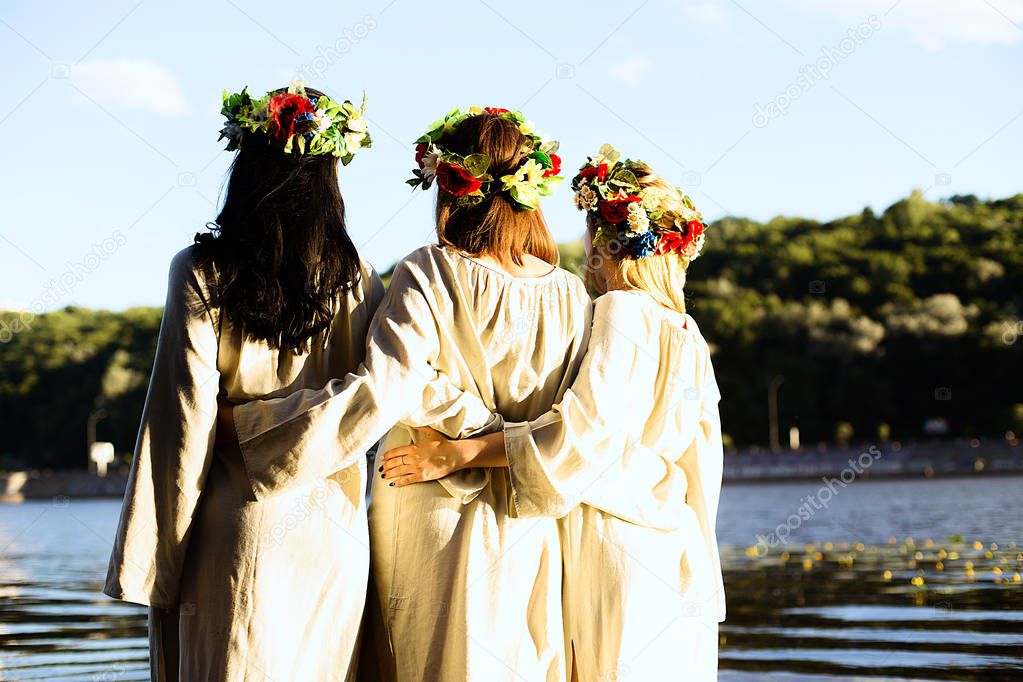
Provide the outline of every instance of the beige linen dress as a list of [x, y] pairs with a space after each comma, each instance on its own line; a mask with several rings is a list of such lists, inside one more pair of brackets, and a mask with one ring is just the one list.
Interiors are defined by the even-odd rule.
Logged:
[[[113, 597], [150, 606], [151, 663], [153, 680], [225, 681], [344, 680], [350, 676], [365, 600], [369, 555], [365, 503], [365, 456], [356, 451], [345, 465], [270, 498], [255, 499], [241, 462], [214, 451], [218, 392], [236, 403], [288, 393], [307, 387], [321, 387], [329, 379], [355, 370], [364, 356], [367, 328], [385, 291], [375, 272], [364, 263], [358, 285], [342, 299], [330, 328], [311, 340], [309, 351], [299, 355], [270, 349], [265, 343], [249, 339], [210, 303], [215, 277], [195, 264], [192, 246], [178, 254], [172, 262], [159, 344], [104, 592]], [[429, 387], [431, 398], [440, 401], [445, 395], [442, 377]], [[309, 447], [332, 447], [314, 440]]]
[[[692, 318], [662, 307], [642, 291], [616, 291], [603, 295], [595, 304], [590, 344], [575, 383], [550, 413], [529, 422], [505, 425], [505, 441], [512, 485], [520, 515], [545, 514], [561, 516], [565, 578], [565, 621], [576, 653], [579, 680], [716, 680], [717, 671], [717, 623], [724, 618], [724, 596], [714, 530], [722, 475], [722, 449], [718, 407], [719, 395], [706, 343]], [[659, 467], [651, 454], [666, 463]]]
[[[410, 426], [430, 419], [449, 435], [471, 435], [496, 412], [516, 421], [538, 418], [560, 400], [574, 377], [585, 349], [590, 325], [590, 302], [581, 280], [559, 268], [539, 278], [517, 279], [447, 247], [431, 246], [415, 251], [397, 266], [387, 294], [370, 330], [365, 364], [357, 372], [318, 391], [300, 391], [286, 398], [243, 405], [234, 411], [239, 440], [258, 497], [276, 496], [336, 471], [390, 429], [381, 450], [412, 442]], [[402, 681], [564, 681], [566, 674], [561, 598], [562, 571], [557, 523], [552, 517], [515, 518], [506, 469], [470, 469], [438, 481], [393, 489], [376, 476], [370, 506], [371, 572], [376, 594], [368, 611], [370, 630], [379, 635], [376, 648], [362, 653], [377, 658], [382, 678]], [[423, 414], [424, 387], [440, 371], [479, 403], [445, 415]], [[333, 447], [310, 447], [309, 438], [333, 440]]]

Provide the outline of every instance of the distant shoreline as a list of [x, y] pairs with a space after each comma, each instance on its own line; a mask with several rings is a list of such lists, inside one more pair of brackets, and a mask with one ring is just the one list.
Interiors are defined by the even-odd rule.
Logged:
[[[847, 484], [855, 480], [942, 478], [1004, 475], [1023, 475], [1023, 448], [1017, 442], [971, 440], [928, 441], [902, 444], [896, 442], [780, 452], [748, 451], [725, 453], [724, 483], [749, 484], [783, 482], [820, 481]], [[19, 471], [0, 473], [0, 502], [51, 499], [59, 503], [62, 499], [122, 498], [127, 481], [127, 471], [115, 471], [102, 478], [83, 470], [60, 470], [56, 471]]]

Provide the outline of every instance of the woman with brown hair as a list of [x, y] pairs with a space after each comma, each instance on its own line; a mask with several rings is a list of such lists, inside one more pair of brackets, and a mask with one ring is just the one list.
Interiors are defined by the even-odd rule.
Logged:
[[[578, 368], [590, 326], [590, 301], [581, 280], [556, 266], [557, 251], [537, 203], [560, 179], [556, 144], [543, 141], [516, 112], [499, 109], [453, 111], [419, 140], [414, 186], [437, 186], [437, 244], [416, 250], [397, 265], [384, 300], [370, 328], [365, 361], [357, 371], [318, 390], [304, 390], [276, 400], [252, 402], [233, 408], [233, 418], [247, 470], [258, 500], [328, 477], [362, 457], [363, 451], [384, 435], [383, 449], [414, 442], [416, 426], [432, 423], [449, 435], [472, 435], [498, 412], [514, 422], [537, 418], [561, 398]], [[370, 506], [371, 573], [373, 580], [367, 626], [375, 645], [362, 653], [386, 680], [565, 680], [565, 662], [561, 599], [562, 570], [557, 524], [553, 518], [517, 519], [506, 470], [469, 469], [430, 484], [398, 489], [375, 477]], [[428, 410], [430, 381], [440, 373], [466, 392], [466, 400], [443, 414]]]
[[673, 679], [707, 682], [717, 679], [718, 622], [724, 619], [725, 600], [715, 530], [723, 460], [718, 391], [707, 342], [686, 310], [684, 291], [688, 267], [703, 249], [705, 224], [689, 198], [642, 162], [623, 158], [607, 144], [582, 167], [573, 182], [577, 207], [586, 212], [587, 275], [593, 288], [602, 294], [595, 302], [589, 347], [571, 387], [549, 413], [523, 423], [508, 419], [502, 432], [466, 440], [449, 441], [436, 436], [383, 453], [383, 476], [400, 491], [468, 467], [506, 467], [519, 514], [561, 518], [563, 560], [565, 565], [564, 616], [578, 680]]

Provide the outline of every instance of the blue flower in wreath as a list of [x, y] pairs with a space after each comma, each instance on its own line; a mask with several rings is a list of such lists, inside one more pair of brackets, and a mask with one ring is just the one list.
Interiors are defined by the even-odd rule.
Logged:
[[638, 259], [647, 257], [655, 253], [656, 245], [656, 238], [652, 231], [648, 231], [630, 236], [620, 232], [619, 237], [627, 252], [634, 258]]

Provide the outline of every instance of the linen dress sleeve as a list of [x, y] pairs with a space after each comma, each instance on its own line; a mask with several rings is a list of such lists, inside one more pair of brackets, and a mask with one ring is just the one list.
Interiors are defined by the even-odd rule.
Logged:
[[540, 515], [562, 517], [582, 502], [635, 524], [666, 530], [675, 529], [684, 513], [686, 478], [676, 465], [634, 439], [646, 421], [649, 404], [631, 393], [635, 391], [653, 391], [658, 362], [656, 354], [638, 345], [629, 335], [645, 333], [646, 321], [627, 295], [611, 293], [596, 302], [589, 345], [578, 374], [562, 401], [535, 421], [505, 424], [505, 443], [515, 503], [520, 516]]
[[[250, 402], [234, 408], [236, 431], [254, 493], [257, 500], [289, 487], [316, 481], [353, 464], [398, 421], [415, 412], [440, 421], [456, 416], [460, 422], [481, 427], [494, 422], [495, 417], [481, 399], [452, 385], [446, 377], [431, 366], [439, 351], [439, 329], [428, 286], [415, 277], [406, 262], [398, 265], [383, 301], [372, 321], [367, 338], [366, 359], [355, 372], [332, 380], [321, 389], [304, 389], [282, 398]], [[432, 405], [424, 408], [424, 394], [431, 399]]]
[[104, 591], [114, 598], [160, 608], [172, 608], [177, 602], [179, 584], [191, 529], [212, 459], [220, 376], [217, 368], [218, 336], [205, 291], [196, 274], [189, 249], [177, 254], [170, 268], [167, 298], [160, 331], [156, 355]]
[[702, 342], [702, 355], [704, 371], [700, 394], [701, 406], [700, 423], [693, 440], [684, 451], [677, 464], [685, 473], [688, 480], [686, 503], [696, 514], [715, 582], [714, 590], [718, 621], [723, 621], [725, 616], [725, 605], [724, 590], [716, 533], [716, 521], [723, 474], [723, 445], [719, 410], [720, 394], [706, 342]]

